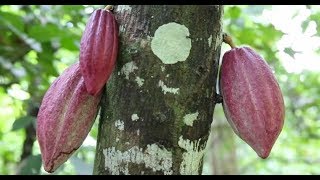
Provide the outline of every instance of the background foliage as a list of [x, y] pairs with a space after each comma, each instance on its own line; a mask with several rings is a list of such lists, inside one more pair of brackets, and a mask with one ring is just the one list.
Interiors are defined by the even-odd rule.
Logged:
[[[284, 95], [286, 107], [286, 119], [284, 128], [268, 159], [262, 160], [242, 141], [234, 135], [226, 121], [220, 104], [216, 108], [204, 166], [204, 174], [320, 174], [320, 169], [316, 167], [320, 160], [320, 155], [317, 151], [320, 147], [319, 95], [320, 75], [319, 49], [320, 7], [313, 6], [225, 6], [224, 25], [224, 31], [230, 33], [237, 45], [250, 45], [265, 58], [274, 71]], [[41, 167], [41, 158], [38, 144], [35, 138], [35, 115], [42, 97], [52, 81], [66, 68], [78, 60], [80, 38], [85, 26], [86, 21], [93, 9], [104, 6], [62, 6], [32, 5], [8, 6], [3, 4], [0, 8], [0, 134], [0, 174], [46, 174]], [[97, 130], [97, 122], [93, 128], [85, 142], [66, 164], [57, 170], [54, 174], [92, 174]], [[222, 53], [230, 49], [227, 45], [223, 45]]]

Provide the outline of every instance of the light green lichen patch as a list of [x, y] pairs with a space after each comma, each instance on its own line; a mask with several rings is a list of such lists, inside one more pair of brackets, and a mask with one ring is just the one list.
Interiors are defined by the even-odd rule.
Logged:
[[137, 121], [139, 118], [137, 114], [132, 114], [131, 118], [133, 122], [134, 121]]
[[196, 121], [199, 114], [198, 111], [195, 113], [185, 115], [183, 120], [185, 124], [189, 126], [193, 126], [193, 121], [194, 123], [195, 119]]
[[115, 127], [121, 131], [125, 130], [124, 129], [124, 122], [120, 120], [116, 120], [118, 121], [115, 121]]
[[210, 37], [208, 39], [208, 43], [209, 47], [211, 47], [212, 39], [212, 35], [210, 35]]
[[130, 61], [132, 62], [129, 62], [124, 65], [123, 66], [120, 71], [122, 75], [123, 74], [124, 74], [126, 79], [130, 80], [129, 79], [129, 74], [133, 72], [135, 72], [133, 71], [138, 69], [138, 68], [135, 63], [136, 62]]
[[163, 90], [164, 94], [169, 93], [178, 94], [179, 88], [171, 88], [166, 86], [162, 80], [159, 80], [158, 86], [162, 88], [162, 92]]
[[[180, 135], [178, 143], [179, 147], [180, 147], [186, 151], [182, 155], [183, 160], [180, 166], [180, 174], [183, 175], [196, 175], [200, 172], [199, 171], [200, 164], [204, 155], [205, 149], [204, 147], [199, 147], [200, 145], [201, 137], [200, 139], [195, 141], [191, 141], [187, 139], [183, 139], [182, 135], [181, 137]], [[198, 150], [199, 148], [200, 150], [200, 151]]]
[[189, 37], [190, 34], [188, 29], [186, 26], [176, 23], [172, 22], [172, 23], [165, 24], [159, 27], [158, 28], [155, 32], [154, 36], [151, 42], [151, 48], [154, 54], [165, 64], [174, 64], [180, 61], [185, 61], [188, 57], [190, 53], [191, 47], [191, 40]]
[[135, 81], [136, 81], [139, 87], [142, 87], [144, 83], [144, 79], [140, 78], [141, 77], [136, 77]]
[[136, 146], [134, 146], [126, 151], [122, 151], [118, 150], [114, 147], [103, 149], [103, 153], [105, 157], [105, 169], [109, 171], [113, 175], [118, 175], [122, 173], [128, 175], [129, 173], [129, 163], [140, 164], [144, 164], [146, 168], [151, 168], [153, 172], [160, 171], [164, 171], [164, 174], [168, 175], [172, 175], [172, 152], [160, 147], [156, 144], [149, 144], [145, 150]]

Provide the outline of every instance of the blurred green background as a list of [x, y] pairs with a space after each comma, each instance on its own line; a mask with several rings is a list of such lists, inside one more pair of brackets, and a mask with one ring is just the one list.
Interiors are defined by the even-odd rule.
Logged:
[[[249, 45], [267, 60], [279, 82], [285, 98], [286, 112], [285, 125], [268, 159], [264, 160], [258, 158], [254, 151], [233, 133], [224, 116], [221, 105], [216, 106], [210, 139], [204, 161], [203, 174], [320, 174], [320, 129], [320, 87], [320, 32], [320, 6], [301, 5], [297, 6], [252, 6], [224, 6], [224, 31], [230, 34], [237, 45]], [[14, 6], [0, 5], [0, 12], [0, 174], [47, 174], [41, 166], [41, 158], [38, 144], [35, 138], [35, 120], [34, 115], [43, 95], [53, 80], [66, 68], [78, 60], [79, 44], [81, 36], [88, 18], [92, 11], [103, 6], [89, 6], [71, 5], [67, 6], [29, 5], [18, 5]], [[78, 151], [59, 169], [53, 174], [92, 174], [97, 132], [97, 120], [88, 137]], [[223, 43], [221, 57], [225, 51], [231, 49]]]

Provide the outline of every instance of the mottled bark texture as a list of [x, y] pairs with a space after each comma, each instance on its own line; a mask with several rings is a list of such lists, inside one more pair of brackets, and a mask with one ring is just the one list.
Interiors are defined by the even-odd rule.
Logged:
[[133, 6], [119, 5], [114, 10], [120, 29], [120, 35], [119, 54], [115, 68], [109, 80], [101, 103], [102, 105], [94, 170], [94, 174], [202, 174], [202, 160], [205, 152], [215, 105], [216, 83], [222, 38], [222, 21], [223, 7], [210, 5], [198, 6], [177, 5], [173, 6], [165, 5], [137, 5]]

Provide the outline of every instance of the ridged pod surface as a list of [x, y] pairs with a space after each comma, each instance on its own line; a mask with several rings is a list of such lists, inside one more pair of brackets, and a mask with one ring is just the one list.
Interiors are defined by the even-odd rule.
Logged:
[[109, 10], [98, 9], [93, 12], [90, 17], [86, 25], [86, 27], [81, 39], [80, 48], [80, 54], [79, 59], [81, 72], [84, 78], [85, 83], [87, 91], [92, 95], [97, 95], [102, 89], [105, 84], [109, 78], [114, 68], [115, 62], [117, 58], [118, 48], [118, 27], [114, 16]]
[[220, 72], [220, 92], [223, 98], [223, 107], [226, 118], [236, 134], [254, 149], [261, 158], [267, 158], [271, 150], [283, 127], [285, 114], [284, 100], [278, 83], [270, 68], [263, 58], [250, 48], [248, 47], [242, 47], [238, 48], [234, 48], [224, 54], [222, 61]]
[[48, 172], [53, 172], [71, 156], [81, 145], [87, 136], [93, 124], [96, 117], [101, 96], [101, 94], [94, 96], [90, 95], [86, 90], [84, 82], [80, 72], [79, 64], [78, 63], [71, 66], [62, 73], [52, 84], [44, 96], [39, 110], [37, 120], [37, 136], [40, 147], [44, 169]]

